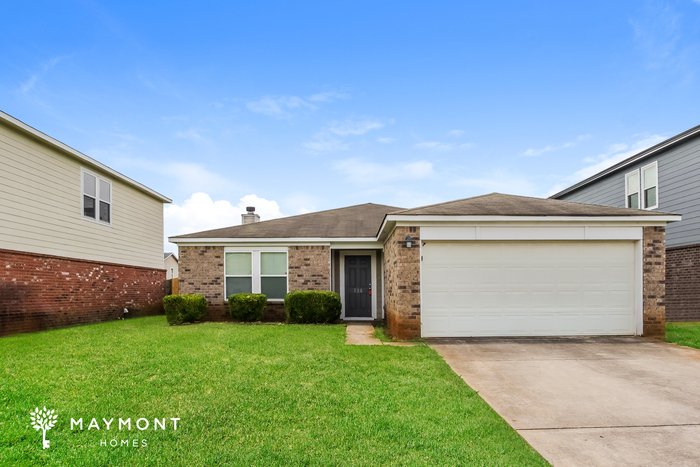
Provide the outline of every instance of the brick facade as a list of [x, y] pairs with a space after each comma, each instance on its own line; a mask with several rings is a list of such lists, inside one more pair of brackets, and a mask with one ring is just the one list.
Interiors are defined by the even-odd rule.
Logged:
[[665, 298], [666, 276], [665, 263], [666, 259], [665, 240], [665, 227], [643, 227], [643, 335], [661, 337], [665, 335]]
[[696, 244], [682, 247], [670, 248], [666, 250], [666, 321], [700, 321], [700, 245]]
[[[397, 227], [384, 244], [384, 281], [385, 313], [387, 324], [392, 335], [399, 339], [410, 339], [420, 337], [421, 332], [420, 319], [420, 231], [418, 227]], [[407, 248], [405, 239], [408, 234], [411, 238], [413, 243], [412, 248]]]
[[326, 246], [293, 246], [288, 249], [289, 277], [289, 291], [299, 291], [316, 290], [327, 291], [331, 290], [331, 283], [330, 279], [331, 263], [330, 247]]
[[211, 321], [225, 321], [230, 319], [225, 301], [224, 293], [224, 246], [185, 246], [179, 245], [179, 294], [199, 294], [205, 297], [209, 305], [204, 320]]
[[[224, 294], [224, 246], [184, 246], [180, 245], [179, 250], [179, 281], [181, 294], [200, 294], [205, 296], [209, 304], [208, 311], [204, 319], [210, 321], [226, 321], [230, 320]], [[288, 271], [289, 291], [310, 290], [330, 290], [330, 248], [326, 246], [294, 246], [288, 248]], [[283, 304], [279, 302], [269, 302], [263, 321], [285, 321], [286, 315]]]
[[[162, 300], [164, 293], [165, 270], [91, 261], [6, 250], [0, 250], [0, 336], [23, 332], [31, 332], [66, 326], [88, 324], [114, 320], [118, 318], [162, 314]], [[130, 312], [125, 315], [124, 308]]]

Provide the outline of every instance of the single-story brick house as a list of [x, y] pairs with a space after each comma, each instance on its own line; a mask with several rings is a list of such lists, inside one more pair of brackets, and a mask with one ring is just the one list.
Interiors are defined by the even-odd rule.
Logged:
[[257, 222], [169, 238], [179, 246], [181, 293], [201, 293], [208, 299], [212, 313], [224, 314], [227, 295], [240, 292], [267, 293], [270, 313], [282, 314], [282, 299], [289, 290], [334, 290], [342, 296], [344, 321], [386, 319], [392, 333], [402, 339], [418, 337], [604, 335], [660, 335], [664, 334], [665, 225], [681, 219], [680, 215], [492, 193], [487, 195], [411, 209], [368, 204]]

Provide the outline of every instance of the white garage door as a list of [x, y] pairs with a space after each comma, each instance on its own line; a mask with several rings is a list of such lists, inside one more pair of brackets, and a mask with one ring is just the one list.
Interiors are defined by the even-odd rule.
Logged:
[[535, 242], [482, 242], [474, 241], [452, 242], [426, 241], [422, 250], [423, 255], [421, 288], [422, 298], [421, 316], [423, 337], [515, 336], [616, 335], [635, 334], [634, 309], [634, 242]]

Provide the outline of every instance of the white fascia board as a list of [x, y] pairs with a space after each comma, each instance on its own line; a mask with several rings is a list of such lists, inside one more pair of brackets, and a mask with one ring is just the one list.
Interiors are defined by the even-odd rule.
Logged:
[[217, 244], [232, 244], [230, 245], [258, 243], [262, 244], [275, 243], [289, 245], [329, 245], [332, 243], [341, 242], [364, 243], [373, 243], [378, 241], [375, 237], [361, 238], [187, 238], [169, 237], [168, 241], [175, 244], [191, 244], [196, 243], [204, 245]]
[[332, 242], [330, 245], [331, 249], [346, 250], [374, 249], [383, 249], [383, 243], [378, 241], [374, 241], [372, 242]]
[[1, 111], [0, 112], [0, 119], [11, 125], [56, 148], [108, 174], [156, 198], [165, 203], [171, 203], [172, 200], [136, 181], [122, 174], [92, 158], [45, 134]]
[[543, 216], [410, 216], [392, 215], [387, 217], [387, 221], [393, 221], [401, 224], [399, 225], [415, 225], [422, 222], [430, 223], [441, 222], [474, 222], [479, 223], [496, 222], [515, 223], [530, 222], [534, 223], [545, 222], [549, 223], [558, 222], [565, 222], [584, 223], [599, 222], [610, 223], [614, 222], [633, 223], [641, 223], [655, 225], [659, 223], [676, 222], [682, 219], [682, 215], [654, 216], [605, 216], [601, 217], [585, 216], [569, 216], [565, 217]]

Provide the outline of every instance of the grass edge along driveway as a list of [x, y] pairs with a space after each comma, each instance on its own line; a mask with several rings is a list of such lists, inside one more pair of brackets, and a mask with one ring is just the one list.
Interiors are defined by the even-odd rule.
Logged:
[[[285, 465], [422, 465], [529, 466], [549, 464], [451, 370], [438, 354], [428, 347], [345, 346], [345, 326], [263, 325], [257, 326], [217, 323], [170, 327], [163, 317], [149, 317], [43, 332], [0, 339], [0, 398], [0, 465], [235, 465], [256, 466]], [[46, 433], [52, 447], [41, 449], [42, 432], [30, 427], [29, 411], [46, 406], [58, 413], [57, 425]], [[149, 419], [149, 429], [117, 429], [117, 419]], [[154, 430], [154, 419], [180, 418], [177, 431], [169, 421], [165, 429]], [[83, 418], [84, 429], [71, 428], [70, 419]], [[92, 417], [98, 421], [100, 429], [87, 429]], [[115, 419], [108, 431], [101, 419]]]

